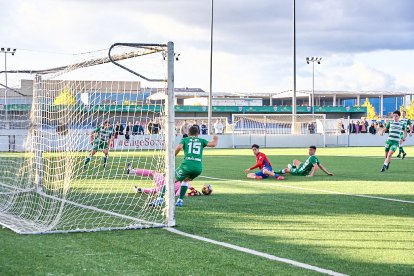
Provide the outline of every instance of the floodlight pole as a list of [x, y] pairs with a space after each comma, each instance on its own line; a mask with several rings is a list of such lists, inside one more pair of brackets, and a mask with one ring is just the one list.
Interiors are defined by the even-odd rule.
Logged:
[[296, 114], [296, 10], [296, 2], [297, 1], [293, 0], [293, 86], [292, 105], [292, 112], [293, 118]]
[[8, 123], [8, 118], [7, 101], [7, 95], [8, 85], [7, 68], [7, 53], [5, 50], [4, 54], [4, 58], [5, 72], [5, 86], [6, 84], [4, 99], [4, 106], [5, 114], [6, 130], [8, 127], [6, 126], [10, 125]]
[[13, 57], [17, 49], [6, 48], [2, 48], [4, 47], [0, 48], [0, 52], [4, 53], [5, 74], [5, 90], [4, 95], [5, 93], [4, 101], [5, 119], [6, 124], [6, 128], [8, 128], [9, 124], [8, 119], [7, 100], [8, 83], [7, 72], [7, 54], [11, 54]]
[[312, 114], [314, 114], [314, 108], [315, 104], [314, 97], [314, 90], [315, 92], [314, 85], [314, 78], [315, 80], [314, 73], [314, 67], [316, 61], [318, 65], [319, 63], [320, 65], [322, 58], [320, 57], [307, 57], [306, 60], [307, 64], [311, 64], [309, 63], [312, 62], [312, 93], [311, 100]]
[[314, 99], [315, 86], [314, 85], [314, 67], [315, 63], [313, 61], [312, 64], [312, 114], [314, 114], [314, 108], [315, 104]]
[[293, 0], [293, 88], [292, 93], [293, 91], [292, 100], [292, 121], [291, 134], [296, 134], [296, 2], [297, 1]]
[[214, 0], [211, 0], [211, 17], [210, 36], [210, 76], [208, 104], [208, 133], [209, 135], [213, 134], [212, 129], [212, 72], [213, 52], [213, 25], [214, 5]]

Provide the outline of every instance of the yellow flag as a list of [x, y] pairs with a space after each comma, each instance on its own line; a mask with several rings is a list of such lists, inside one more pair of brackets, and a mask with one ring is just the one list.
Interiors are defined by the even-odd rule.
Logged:
[[363, 105], [362, 103], [362, 106], [366, 106], [367, 108], [367, 119], [378, 119], [378, 115], [377, 115], [374, 107], [370, 102], [368, 98], [367, 97], [365, 101]]
[[401, 111], [405, 110], [406, 112], [406, 117], [410, 119], [410, 120], [414, 120], [414, 101], [411, 101], [409, 105], [404, 108], [403, 106], [400, 107], [400, 111]]
[[76, 99], [69, 88], [67, 87], [66, 87], [62, 89], [59, 94], [54, 100], [53, 105], [73, 105], [76, 103]]

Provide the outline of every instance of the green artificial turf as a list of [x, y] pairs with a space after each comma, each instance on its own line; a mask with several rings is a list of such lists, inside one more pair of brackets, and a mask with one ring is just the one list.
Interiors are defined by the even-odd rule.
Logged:
[[[412, 169], [414, 165], [414, 148], [406, 147], [409, 156], [404, 160], [393, 159], [389, 170], [384, 173], [379, 172], [383, 162], [383, 148], [323, 148], [316, 150], [320, 160], [336, 176], [330, 177], [320, 172], [313, 178], [289, 176], [284, 182], [271, 179], [258, 181], [246, 179], [243, 171], [256, 162], [250, 149], [217, 149], [205, 151], [203, 175], [191, 183], [199, 190], [205, 184], [211, 184], [214, 190], [212, 195], [186, 198], [184, 207], [177, 209], [177, 229], [185, 232], [228, 243], [350, 275], [414, 275], [414, 186]], [[153, 229], [82, 233], [38, 235], [19, 235], [7, 229], [0, 229], [0, 275], [82, 275], [312, 275], [317, 273], [293, 266], [176, 235], [163, 229]], [[275, 169], [281, 168], [294, 159], [305, 160], [308, 149], [263, 149]], [[127, 162], [136, 160], [143, 155], [112, 152], [110, 158], [118, 158], [116, 163], [107, 169], [115, 181], [120, 181], [119, 174]], [[130, 194], [134, 179], [128, 178], [128, 183], [106, 189], [111, 182], [110, 176], [101, 184], [103, 193], [115, 192], [117, 196]], [[90, 181], [74, 181], [74, 185], [85, 189], [97, 183]], [[404, 200], [408, 202], [389, 201], [381, 198]], [[372, 196], [377, 198], [360, 197], [352, 195]], [[2, 153], [1, 158], [12, 157]], [[145, 152], [146, 157], [152, 154]]]

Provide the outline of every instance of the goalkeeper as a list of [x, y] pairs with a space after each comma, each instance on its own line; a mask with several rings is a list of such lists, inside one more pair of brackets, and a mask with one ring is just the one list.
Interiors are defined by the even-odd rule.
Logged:
[[[320, 162], [315, 154], [316, 150], [316, 146], [310, 146], [308, 150], [309, 156], [305, 162], [302, 162], [298, 160], [293, 160], [293, 164], [288, 164], [288, 167], [281, 170], [278, 173], [284, 174], [289, 173], [293, 175], [302, 176], [313, 177], [319, 168], [326, 174], [333, 177], [333, 173], [329, 172]], [[274, 176], [276, 172], [269, 171], [264, 172], [270, 176]]]
[[[153, 170], [134, 168], [132, 168], [132, 166], [129, 162], [127, 170], [127, 174], [132, 175], [147, 177], [153, 179], [155, 183], [155, 188], [141, 188], [137, 186], [134, 186], [133, 189], [136, 193], [142, 193], [151, 195], [159, 193], [161, 191], [165, 184], [165, 178], [164, 174], [161, 173]], [[181, 184], [178, 180], [175, 183], [175, 195], [178, 196], [180, 195], [180, 188]], [[200, 195], [201, 193], [197, 191], [189, 185], [188, 189], [192, 192], [188, 194], [186, 195]]]
[[113, 142], [113, 129], [109, 123], [108, 120], [104, 120], [101, 125], [102, 126], [97, 127], [91, 134], [90, 137], [91, 143], [93, 146], [92, 150], [90, 153], [86, 158], [84, 162], [84, 169], [86, 169], [86, 165], [90, 162], [92, 158], [96, 153], [97, 151], [101, 150], [104, 154], [103, 162], [103, 167], [105, 168], [107, 164], [108, 157], [109, 151], [109, 144]]

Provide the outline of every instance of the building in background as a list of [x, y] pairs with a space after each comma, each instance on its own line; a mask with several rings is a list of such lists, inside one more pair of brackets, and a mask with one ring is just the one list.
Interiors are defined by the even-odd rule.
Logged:
[[[88, 109], [94, 106], [104, 107], [110, 109], [114, 117], [120, 116], [121, 121], [125, 110], [137, 112], [139, 108], [149, 108], [155, 105], [159, 106], [166, 98], [165, 89], [159, 88], [142, 88], [140, 82], [122, 81], [84, 81], [80, 80], [75, 87], [80, 87], [81, 91], [72, 91], [75, 99], [75, 105], [83, 106]], [[380, 117], [385, 117], [401, 106], [408, 105], [413, 99], [414, 92], [408, 91], [314, 91], [315, 107], [314, 113], [326, 114], [329, 119], [346, 117], [357, 118], [363, 117], [366, 113], [366, 109], [360, 106], [368, 99]], [[213, 112], [216, 117], [231, 119], [232, 114], [262, 114], [273, 113], [288, 114], [292, 112], [292, 91], [287, 91], [272, 93], [240, 93], [218, 92], [213, 93]], [[11, 127], [26, 127], [33, 99], [33, 80], [21, 80], [20, 87], [7, 89], [7, 102], [4, 98], [5, 88], [0, 88], [0, 128]], [[206, 117], [208, 93], [199, 88], [175, 88], [175, 103], [176, 117]], [[307, 90], [297, 91], [297, 112], [301, 114], [312, 113], [311, 95], [313, 91]], [[9, 123], [5, 123], [6, 113]], [[48, 95], [48, 98], [53, 99], [53, 95]], [[63, 81], [53, 80], [50, 83]], [[116, 91], [112, 91], [112, 87], [116, 87]]]

